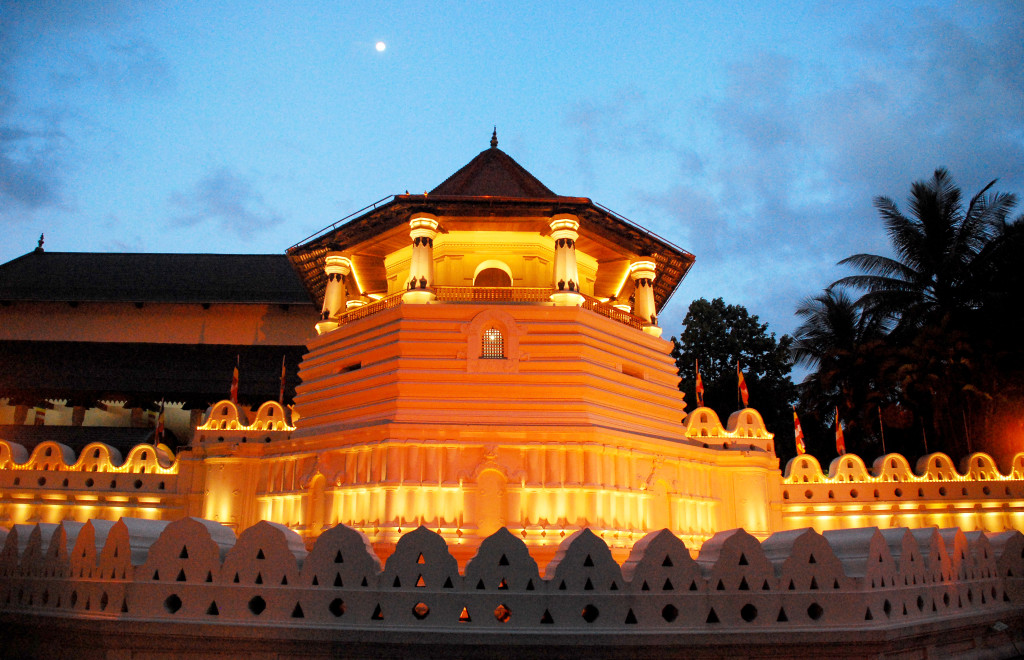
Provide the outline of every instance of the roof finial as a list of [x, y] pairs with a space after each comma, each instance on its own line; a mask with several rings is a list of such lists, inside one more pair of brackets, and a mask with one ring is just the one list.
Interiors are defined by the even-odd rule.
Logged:
[[45, 235], [41, 233], [39, 238], [38, 241], [35, 251], [39, 252], [43, 252], [44, 236]]
[[498, 144], [498, 140], [496, 134], [496, 126], [495, 124], [490, 143], [491, 148], [497, 148]]

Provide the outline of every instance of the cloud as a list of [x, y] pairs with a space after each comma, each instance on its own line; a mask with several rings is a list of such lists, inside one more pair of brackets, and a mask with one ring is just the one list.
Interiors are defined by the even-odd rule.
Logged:
[[[93, 92], [82, 92], [82, 86], [94, 86], [119, 103], [130, 103], [132, 95], [161, 93], [174, 85], [173, 73], [164, 55], [145, 38], [123, 35], [135, 9], [127, 3], [87, 0], [71, 3], [48, 0], [33, 2], [11, 2], [0, 0], [0, 15], [5, 23], [0, 40], [0, 206], [5, 220], [28, 221], [38, 212], [70, 207], [75, 202], [71, 176], [80, 162], [87, 156], [81, 135], [94, 131], [99, 122], [84, 109], [83, 100], [95, 97]], [[32, 74], [15, 76], [15, 70]]]
[[182, 223], [188, 226], [211, 223], [220, 229], [233, 232], [242, 237], [247, 237], [254, 233], [268, 229], [282, 222], [282, 217], [266, 205], [262, 197], [247, 179], [228, 168], [224, 167], [209, 173], [200, 179], [189, 192], [173, 192], [169, 199], [170, 204], [180, 210], [180, 214], [175, 216], [173, 224]]
[[0, 208], [6, 208], [8, 212], [3, 214], [9, 221], [37, 209], [61, 205], [63, 198], [63, 154], [66, 140], [56, 120], [50, 120], [49, 125], [37, 130], [30, 130], [5, 121], [0, 113]]
[[[824, 64], [809, 56], [796, 59], [774, 52], [751, 53], [727, 66], [724, 85], [695, 104], [703, 110], [681, 116], [664, 113], [647, 127], [620, 104], [583, 103], [569, 116], [586, 148], [576, 148], [583, 163], [597, 163], [616, 149], [651, 150], [676, 157], [672, 177], [628, 177], [638, 205], [659, 210], [668, 219], [654, 229], [696, 255], [697, 262], [672, 306], [685, 308], [691, 298], [721, 295], [769, 321], [776, 333], [793, 332], [797, 304], [844, 274], [835, 265], [839, 259], [857, 252], [885, 252], [887, 248], [881, 222], [871, 204], [876, 194], [905, 199], [912, 181], [928, 178], [936, 167], [947, 166], [969, 196], [994, 177], [1000, 177], [999, 190], [1024, 193], [1024, 69], [1024, 47], [1019, 30], [1020, 20], [996, 19], [967, 28], [922, 12], [897, 29], [880, 22], [852, 30], [859, 48], [837, 43], [835, 52], [849, 54], [843, 61]], [[658, 137], [653, 143], [624, 136], [633, 130]], [[594, 133], [614, 136], [614, 144], [586, 141]], [[642, 93], [633, 93], [633, 106], [649, 104]], [[683, 143], [686, 135], [706, 136], [703, 142]]]
[[62, 92], [79, 92], [84, 87], [94, 87], [120, 101], [136, 95], [149, 96], [160, 94], [173, 89], [176, 83], [172, 68], [163, 52], [148, 40], [136, 37], [123, 41], [104, 43], [91, 49], [81, 49], [74, 53], [72, 66], [51, 69], [49, 76], [51, 86]]

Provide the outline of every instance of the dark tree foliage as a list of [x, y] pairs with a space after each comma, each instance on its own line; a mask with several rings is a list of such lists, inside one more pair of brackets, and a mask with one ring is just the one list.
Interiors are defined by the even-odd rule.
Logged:
[[800, 411], [809, 452], [823, 459], [835, 455], [834, 430], [836, 409], [845, 427], [845, 440], [848, 451], [864, 454], [865, 446], [879, 441], [875, 433], [878, 423], [874, 413], [884, 402], [884, 396], [877, 382], [878, 375], [877, 366], [884, 350], [884, 326], [880, 317], [864, 310], [842, 290], [830, 289], [815, 297], [805, 300], [795, 312], [803, 321], [796, 331], [793, 352], [796, 363], [814, 370], [800, 386]]
[[696, 407], [694, 361], [698, 360], [705, 389], [704, 404], [717, 413], [723, 424], [727, 423], [729, 415], [743, 406], [738, 399], [736, 364], [740, 363], [749, 391], [749, 406], [760, 412], [769, 431], [775, 434], [776, 450], [783, 462], [795, 454], [791, 406], [796, 398], [796, 390], [790, 378], [792, 364], [790, 356], [792, 339], [785, 334], [777, 340], [773, 333], [743, 306], [725, 304], [721, 297], [710, 301], [699, 299], [690, 304], [679, 339], [673, 337], [674, 347], [673, 353], [681, 378], [680, 389], [685, 393], [688, 411]]
[[[880, 441], [883, 423], [887, 451], [901, 451], [911, 458], [927, 451], [943, 451], [958, 459], [972, 450], [986, 450], [1006, 456], [1015, 430], [1002, 422], [1019, 418], [1024, 387], [1024, 356], [1019, 339], [1024, 296], [1024, 270], [1020, 256], [1024, 246], [1024, 220], [1006, 221], [1017, 200], [1014, 195], [991, 192], [994, 180], [964, 204], [961, 192], [945, 169], [937, 169], [931, 179], [913, 183], [905, 214], [890, 198], [875, 198], [875, 205], [884, 222], [894, 257], [858, 253], [840, 262], [861, 272], [838, 280], [821, 296], [808, 300], [797, 312], [805, 321], [796, 334], [796, 359], [815, 369], [801, 386], [802, 403], [824, 424], [836, 406], [864, 447], [847, 447], [864, 454]], [[860, 291], [856, 302], [844, 296], [843, 289]], [[872, 410], [882, 423], [871, 422]]]

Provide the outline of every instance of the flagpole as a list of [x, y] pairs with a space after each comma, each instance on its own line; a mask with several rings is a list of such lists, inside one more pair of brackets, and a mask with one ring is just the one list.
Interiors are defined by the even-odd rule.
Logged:
[[881, 412], [880, 406], [878, 406], [878, 413], [880, 429], [881, 439], [883, 451], [883, 455], [887, 454], [886, 449], [884, 435], [884, 427]]
[[286, 376], [286, 356], [282, 356], [281, 378], [280, 383], [279, 402], [283, 407], [284, 403], [285, 384]]

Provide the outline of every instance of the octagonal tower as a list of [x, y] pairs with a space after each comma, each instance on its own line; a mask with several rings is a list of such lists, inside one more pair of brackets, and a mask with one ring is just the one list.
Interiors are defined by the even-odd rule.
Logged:
[[[538, 558], [547, 557], [565, 536], [586, 525], [623, 553], [647, 531], [668, 527], [694, 547], [719, 529], [741, 526], [758, 535], [777, 529], [777, 463], [767, 432], [760, 441], [715, 447], [683, 433], [684, 406], [669, 342], [661, 338], [656, 317], [694, 262], [693, 256], [586, 198], [556, 195], [502, 151], [493, 145], [428, 194], [398, 195], [342, 225], [335, 226], [288, 250], [289, 257], [324, 311], [301, 367], [295, 407], [295, 433], [261, 448], [257, 464], [258, 517], [290, 523], [289, 514], [302, 520], [310, 537], [339, 521], [364, 531], [384, 555], [402, 532], [423, 524], [445, 536], [455, 553], [469, 557], [483, 538], [503, 526], [524, 539]], [[294, 492], [310, 493], [295, 512]]]

